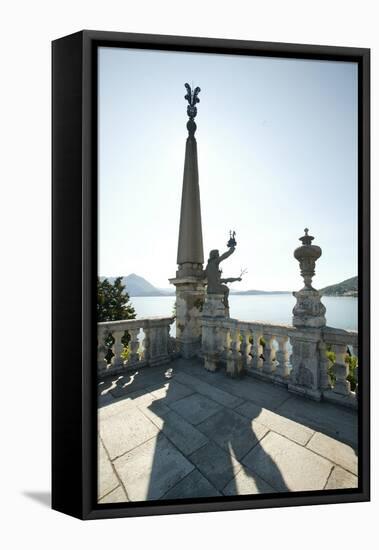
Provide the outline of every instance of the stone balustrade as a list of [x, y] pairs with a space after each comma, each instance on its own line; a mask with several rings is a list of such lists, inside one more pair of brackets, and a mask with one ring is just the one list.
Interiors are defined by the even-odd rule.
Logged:
[[176, 350], [175, 338], [170, 337], [170, 326], [174, 321], [174, 317], [151, 317], [151, 318], [115, 321], [98, 323], [98, 346], [97, 350], [98, 372], [100, 376], [122, 372], [126, 369], [135, 369], [144, 366], [152, 366], [169, 362], [175, 354]]
[[358, 352], [358, 332], [341, 330], [330, 327], [314, 328], [256, 322], [247, 322], [234, 319], [208, 319], [204, 317], [203, 322], [203, 335], [207, 335], [211, 328], [219, 336], [203, 341], [205, 367], [212, 371], [216, 370], [221, 364], [225, 365], [227, 375], [231, 377], [239, 377], [245, 374], [286, 387], [289, 391], [317, 400], [323, 399], [355, 408], [357, 404], [358, 374], [357, 362]]
[[224, 345], [224, 355], [227, 359], [226, 364], [226, 373], [233, 378], [245, 373], [250, 373], [262, 379], [272, 381], [278, 384], [286, 384], [289, 378], [290, 368], [289, 358], [291, 353], [290, 336], [296, 329], [289, 325], [277, 325], [261, 322], [247, 322], [234, 319], [228, 319], [223, 322], [225, 336]]

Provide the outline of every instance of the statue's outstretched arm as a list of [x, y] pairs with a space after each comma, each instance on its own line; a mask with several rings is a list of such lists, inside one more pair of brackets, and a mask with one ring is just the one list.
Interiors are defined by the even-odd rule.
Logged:
[[221, 255], [218, 260], [219, 263], [227, 258], [235, 251], [235, 247], [231, 247], [229, 250]]
[[236, 278], [231, 278], [221, 279], [220, 282], [225, 283], [229, 283], [237, 281], [242, 281], [242, 278], [240, 277]]

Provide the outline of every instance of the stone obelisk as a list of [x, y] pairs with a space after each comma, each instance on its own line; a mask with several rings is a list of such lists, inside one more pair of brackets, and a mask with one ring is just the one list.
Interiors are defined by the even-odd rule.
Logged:
[[201, 213], [197, 151], [197, 143], [195, 138], [196, 124], [194, 120], [197, 114], [196, 104], [200, 101], [198, 95], [201, 89], [197, 86], [193, 91], [189, 85], [185, 84], [187, 92], [184, 98], [188, 101], [187, 112], [189, 119], [187, 123], [188, 136], [186, 143], [183, 181], [177, 259], [178, 268], [175, 278], [170, 279], [170, 283], [174, 284], [176, 288], [176, 338], [178, 342], [181, 355], [187, 359], [200, 353], [201, 342], [201, 314], [205, 292], [205, 276], [203, 268], [204, 259], [202, 234]]

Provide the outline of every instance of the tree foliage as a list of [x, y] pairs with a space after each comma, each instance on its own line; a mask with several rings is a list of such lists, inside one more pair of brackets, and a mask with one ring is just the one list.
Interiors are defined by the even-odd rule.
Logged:
[[[134, 308], [129, 302], [129, 294], [125, 291], [125, 287], [122, 283], [122, 277], [116, 278], [113, 284], [106, 279], [102, 280], [98, 277], [97, 280], [97, 316], [98, 322], [116, 321], [130, 319], [135, 319], [136, 315]], [[114, 338], [110, 333], [105, 336], [104, 344], [107, 350], [105, 357], [107, 363], [110, 363], [113, 353], [111, 349], [114, 342]], [[122, 354], [123, 359], [127, 360], [129, 352], [130, 335], [126, 330], [121, 340], [124, 347]]]
[[106, 279], [102, 280], [98, 277], [97, 280], [97, 318], [98, 322], [113, 321], [129, 319], [133, 319], [136, 317], [136, 313], [133, 307], [129, 302], [129, 296], [125, 289], [125, 287], [122, 283], [122, 277], [116, 278], [113, 284]]

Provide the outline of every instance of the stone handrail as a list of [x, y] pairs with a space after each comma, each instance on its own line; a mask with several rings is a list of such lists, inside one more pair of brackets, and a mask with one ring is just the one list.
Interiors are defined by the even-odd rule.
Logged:
[[[150, 318], [104, 322], [98, 323], [98, 350], [97, 354], [98, 372], [100, 376], [121, 372], [128, 368], [136, 369], [145, 366], [152, 366], [169, 362], [175, 353], [175, 341], [170, 336], [170, 326], [174, 321], [174, 317], [148, 317]], [[128, 344], [124, 344], [126, 334], [128, 338]]]
[[358, 332], [356, 331], [339, 329], [332, 327], [327, 326], [323, 328], [324, 340], [329, 344], [343, 344], [357, 348], [358, 344]]

